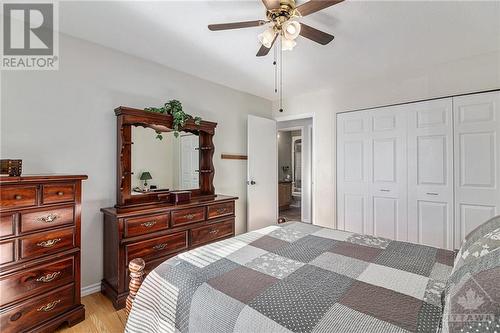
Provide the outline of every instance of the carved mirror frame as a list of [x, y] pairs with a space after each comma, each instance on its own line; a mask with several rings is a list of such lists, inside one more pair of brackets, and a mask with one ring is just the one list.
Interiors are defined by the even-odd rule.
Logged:
[[[117, 208], [165, 203], [170, 201], [170, 191], [151, 192], [138, 195], [132, 195], [132, 167], [131, 163], [132, 130], [132, 126], [139, 126], [151, 128], [163, 132], [172, 131], [173, 125], [173, 117], [170, 115], [161, 114], [122, 106], [115, 109], [115, 113], [117, 120]], [[213, 163], [214, 148], [213, 137], [217, 123], [206, 121], [201, 121], [200, 125], [196, 125], [192, 119], [189, 119], [181, 130], [199, 135], [199, 188], [189, 190], [192, 197], [207, 196], [215, 196], [215, 190], [213, 182], [215, 170]]]

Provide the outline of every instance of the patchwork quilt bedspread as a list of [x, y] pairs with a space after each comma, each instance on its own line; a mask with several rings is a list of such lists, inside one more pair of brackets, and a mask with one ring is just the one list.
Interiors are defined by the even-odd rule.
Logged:
[[452, 268], [454, 257], [453, 252], [426, 246], [340, 231], [297, 222], [293, 222], [257, 230], [186, 252], [166, 261], [149, 274], [140, 288], [127, 323], [126, 332], [241, 332], [250, 333], [273, 332], [437, 332], [442, 312], [441, 294]]

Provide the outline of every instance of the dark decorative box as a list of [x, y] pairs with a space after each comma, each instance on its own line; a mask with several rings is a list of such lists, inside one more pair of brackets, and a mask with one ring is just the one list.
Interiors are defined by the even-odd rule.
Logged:
[[22, 160], [18, 159], [1, 159], [0, 162], [0, 174], [4, 175], [15, 176], [20, 176], [22, 172]]
[[174, 204], [178, 204], [188, 202], [191, 200], [191, 191], [174, 191], [170, 192], [170, 202]]

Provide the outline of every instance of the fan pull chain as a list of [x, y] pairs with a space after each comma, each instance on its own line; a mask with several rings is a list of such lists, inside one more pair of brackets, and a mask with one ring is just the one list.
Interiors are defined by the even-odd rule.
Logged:
[[280, 84], [279, 93], [279, 112], [283, 112], [283, 53], [282, 42], [282, 38], [280, 38], [280, 49], [279, 47], [280, 57], [279, 64], [280, 68], [279, 73], [280, 71], [280, 79], [279, 86]]
[[278, 76], [277, 57], [277, 43], [275, 43], [273, 48], [274, 54], [273, 67], [274, 65], [274, 92], [277, 93], [278, 91]]

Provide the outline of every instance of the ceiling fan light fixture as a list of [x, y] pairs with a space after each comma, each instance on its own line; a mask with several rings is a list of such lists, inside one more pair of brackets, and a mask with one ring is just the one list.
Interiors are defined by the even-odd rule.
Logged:
[[288, 21], [283, 24], [283, 33], [286, 38], [290, 40], [294, 40], [298, 37], [300, 33], [301, 27], [300, 23], [296, 21]]
[[275, 32], [274, 29], [271, 27], [269, 27], [262, 33], [258, 35], [259, 42], [267, 48], [271, 48], [275, 36]]
[[282, 37], [281, 46], [283, 51], [289, 51], [293, 50], [293, 49], [296, 45], [297, 44], [294, 40], [286, 38], [287, 37]]

